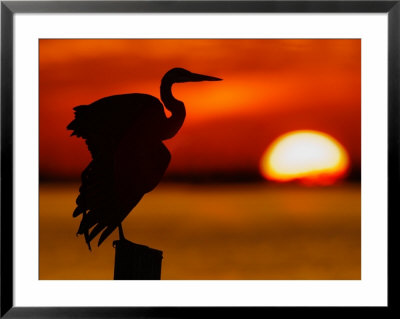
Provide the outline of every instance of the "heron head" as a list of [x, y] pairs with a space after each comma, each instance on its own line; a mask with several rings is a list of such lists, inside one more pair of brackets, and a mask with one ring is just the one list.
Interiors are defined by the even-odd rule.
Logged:
[[193, 73], [185, 69], [181, 68], [173, 68], [165, 74], [164, 78], [165, 78], [174, 83], [194, 82], [205, 81], [221, 81], [222, 79], [215, 77], [199, 74]]

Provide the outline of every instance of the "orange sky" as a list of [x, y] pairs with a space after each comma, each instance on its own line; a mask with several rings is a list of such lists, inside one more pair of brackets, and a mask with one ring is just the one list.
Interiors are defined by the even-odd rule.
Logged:
[[260, 158], [267, 147], [278, 136], [292, 130], [318, 130], [331, 135], [344, 145], [349, 154], [352, 167], [356, 171], [360, 170], [361, 144], [361, 40], [40, 40], [40, 173], [42, 177], [61, 178], [76, 178], [91, 159], [83, 140], [72, 137], [66, 127], [73, 118], [72, 108], [77, 105], [89, 104], [105, 96], [135, 92], [151, 94], [159, 98], [160, 81], [165, 72], [174, 67], [182, 67], [194, 72], [223, 78], [221, 82], [186, 83], [174, 85], [174, 96], [186, 104], [187, 115], [184, 125], [176, 137], [166, 143], [173, 155], [168, 174], [199, 174], [213, 172], [250, 172], [257, 171]]

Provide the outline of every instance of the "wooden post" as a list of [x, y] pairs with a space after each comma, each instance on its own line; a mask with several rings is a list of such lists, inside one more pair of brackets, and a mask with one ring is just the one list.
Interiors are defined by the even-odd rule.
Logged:
[[161, 280], [161, 266], [163, 255], [162, 251], [154, 249], [125, 240], [114, 241], [115, 253], [115, 257], [114, 280]]

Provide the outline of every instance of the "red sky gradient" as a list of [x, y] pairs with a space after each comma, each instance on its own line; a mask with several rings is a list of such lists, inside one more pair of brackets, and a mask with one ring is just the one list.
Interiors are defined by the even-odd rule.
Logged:
[[184, 124], [178, 135], [166, 143], [172, 155], [168, 174], [199, 174], [213, 172], [252, 172], [257, 170], [262, 153], [275, 138], [292, 130], [318, 130], [331, 135], [343, 145], [350, 155], [350, 162], [354, 170], [360, 170], [361, 144], [361, 40], [40, 40], [40, 109], [40, 173], [42, 177], [58, 179], [79, 177], [81, 172], [90, 160], [90, 155], [83, 140], [72, 137], [66, 127], [73, 118], [73, 106], [89, 104], [105, 96], [128, 93], [146, 93], [159, 97], [160, 79], [172, 67], [182, 67], [194, 72], [223, 78], [222, 82], [209, 82], [176, 84], [173, 88], [174, 96], [185, 103], [187, 116]]

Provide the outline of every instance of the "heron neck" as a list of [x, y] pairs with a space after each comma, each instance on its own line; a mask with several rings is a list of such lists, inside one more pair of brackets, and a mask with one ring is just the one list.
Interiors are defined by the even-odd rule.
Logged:
[[173, 82], [166, 80], [168, 79], [163, 79], [161, 83], [160, 94], [161, 92], [161, 99], [165, 107], [171, 112], [171, 116], [165, 120], [166, 122], [163, 139], [167, 139], [171, 138], [176, 135], [176, 134], [182, 126], [186, 115], [185, 107], [183, 103], [173, 97], [172, 92], [172, 88]]

